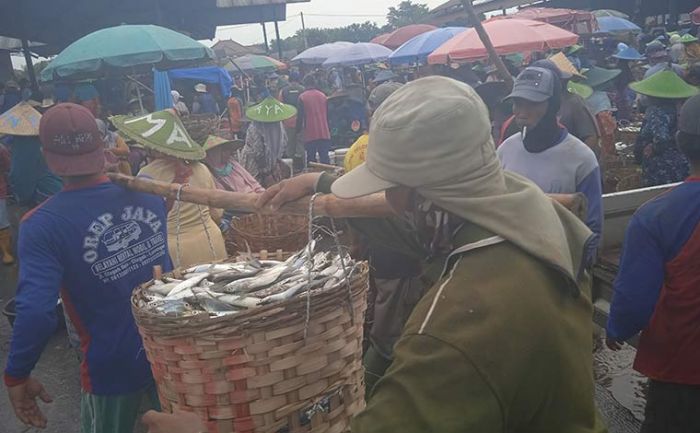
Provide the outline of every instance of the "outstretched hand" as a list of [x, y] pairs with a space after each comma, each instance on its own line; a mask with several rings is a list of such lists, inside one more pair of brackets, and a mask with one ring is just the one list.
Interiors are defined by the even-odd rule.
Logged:
[[207, 431], [206, 427], [198, 415], [190, 412], [178, 412], [171, 414], [161, 413], [152, 410], [143, 415], [142, 422], [148, 429], [148, 433], [203, 433]]
[[609, 337], [607, 337], [605, 342], [607, 347], [611, 350], [614, 351], [618, 351], [622, 349], [624, 342], [621, 342], [616, 340]]
[[18, 419], [26, 425], [42, 429], [46, 428], [47, 423], [47, 419], [38, 406], [36, 399], [39, 398], [45, 403], [51, 403], [53, 400], [39, 381], [30, 377], [27, 381], [22, 384], [8, 388], [8, 396]]
[[314, 193], [315, 187], [321, 174], [319, 173], [308, 173], [285, 180], [268, 188], [257, 200], [256, 205], [258, 210], [278, 211], [280, 207], [289, 202], [305, 197]]

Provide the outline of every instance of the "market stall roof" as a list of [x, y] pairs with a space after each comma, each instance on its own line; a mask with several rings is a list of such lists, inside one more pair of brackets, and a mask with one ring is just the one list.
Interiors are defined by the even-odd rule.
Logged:
[[337, 66], [359, 66], [384, 61], [391, 55], [392, 51], [384, 46], [372, 43], [356, 43], [352, 45], [341, 49], [336, 53], [327, 59], [322, 65], [326, 67]]
[[136, 0], [122, 0], [118, 1], [104, 0], [0, 0], [0, 36], [23, 39], [50, 44], [54, 54], [81, 37], [99, 29], [127, 23], [132, 24], [156, 24], [184, 32], [196, 39], [213, 39], [217, 25], [225, 25], [281, 21], [286, 19], [286, 3], [306, 2], [310, 0], [211, 0], [189, 1], [155, 0], [148, 1]]

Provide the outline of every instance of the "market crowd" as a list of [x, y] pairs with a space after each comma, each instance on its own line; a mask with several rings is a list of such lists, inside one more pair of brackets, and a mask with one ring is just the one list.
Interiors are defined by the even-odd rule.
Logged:
[[[131, 311], [131, 290], [150, 279], [155, 265], [166, 271], [227, 258], [225, 240], [239, 213], [129, 191], [108, 180], [110, 172], [211, 189], [260, 194], [260, 208], [277, 208], [287, 202], [319, 191], [350, 199], [383, 191], [396, 216], [390, 219], [349, 221], [362, 257], [371, 263], [374, 304], [365, 351], [367, 408], [354, 419], [352, 432], [501, 431], [605, 432], [594, 401], [590, 271], [598, 253], [603, 226], [602, 192], [609, 190], [607, 166], [623, 160], [638, 167], [633, 187], [682, 183], [638, 210], [628, 228], [607, 331], [607, 345], [613, 350], [642, 331], [635, 368], [651, 379], [643, 432], [700, 432], [700, 296], [696, 258], [699, 246], [700, 199], [700, 43], [692, 34], [646, 35], [626, 43], [609, 38], [590, 45], [502, 58], [515, 82], [511, 90], [496, 68], [480, 63], [406, 69], [300, 68], [242, 79], [224, 93], [205, 83], [182, 84], [171, 93], [172, 108], [156, 112], [149, 96], [115, 104], [97, 84], [59, 85], [33, 92], [27, 82], [6, 82], [0, 89], [0, 247], [4, 265], [19, 264], [14, 329], [4, 381], [18, 419], [41, 429], [48, 424], [36, 401], [50, 402], [49, 391], [31, 374], [58, 321], [64, 320], [81, 359], [81, 432], [131, 432], [143, 402], [159, 407], [152, 376]], [[149, 413], [144, 420], [152, 432], [191, 433], [205, 431], [196, 416]], [[581, 194], [587, 199], [586, 213], [578, 218], [545, 194]], [[634, 142], [619, 142], [619, 129], [635, 130]], [[148, 251], [131, 251], [130, 244], [148, 243]], [[60, 296], [65, 318], [55, 312]]]

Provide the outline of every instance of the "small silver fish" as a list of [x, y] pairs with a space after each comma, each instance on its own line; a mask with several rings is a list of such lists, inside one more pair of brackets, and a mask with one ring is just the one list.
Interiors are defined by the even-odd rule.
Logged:
[[177, 295], [181, 292], [192, 288], [198, 285], [202, 281], [210, 275], [207, 273], [200, 273], [178, 284], [170, 291], [166, 297], [169, 299]]
[[248, 293], [258, 288], [261, 288], [269, 285], [273, 283], [285, 272], [289, 270], [288, 265], [285, 262], [281, 265], [269, 268], [261, 272], [256, 276], [237, 280], [226, 285], [223, 290], [227, 293]]
[[154, 293], [164, 296], [167, 296], [179, 283], [176, 282], [172, 283], [163, 283], [154, 285], [148, 287], [148, 291]]
[[261, 300], [260, 298], [252, 297], [242, 297], [235, 295], [224, 295], [217, 297], [218, 300], [237, 307], [246, 308], [253, 308], [260, 304]]

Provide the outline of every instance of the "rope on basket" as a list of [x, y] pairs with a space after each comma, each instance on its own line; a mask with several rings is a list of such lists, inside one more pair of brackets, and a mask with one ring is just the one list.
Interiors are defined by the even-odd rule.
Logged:
[[341, 245], [334, 219], [330, 218], [332, 233], [340, 259], [341, 265], [345, 278], [347, 293], [346, 292], [347, 298], [346, 299], [347, 303], [348, 311], [350, 315], [351, 325], [355, 325], [354, 318], [354, 312], [352, 304], [352, 289], [350, 283], [350, 278], [354, 268], [349, 273], [345, 263], [342, 245]]
[[306, 339], [308, 331], [308, 326], [310, 319], [311, 291], [310, 289], [312, 278], [312, 272], [314, 264], [313, 259], [313, 249], [312, 247], [314, 231], [314, 226], [313, 222], [314, 216], [314, 212], [313, 214], [315, 200], [322, 193], [315, 193], [310, 199], [309, 203], [308, 218], [308, 233], [307, 254], [308, 258], [307, 265], [307, 282], [308, 286], [306, 292], [306, 307], [304, 329], [304, 339]]
[[352, 323], [354, 326], [354, 312], [352, 306], [352, 288], [350, 283], [350, 279], [355, 269], [355, 267], [348, 271], [344, 258], [344, 250], [339, 238], [334, 220], [330, 217], [331, 227], [330, 231], [323, 227], [314, 224], [314, 206], [316, 198], [322, 193], [316, 193], [311, 198], [309, 203], [308, 218], [307, 268], [306, 310], [304, 332], [304, 338], [306, 338], [310, 319], [310, 309], [312, 272], [314, 265], [312, 243], [313, 245], [314, 236], [317, 231], [323, 232], [332, 236], [339, 256], [344, 276], [347, 289], [347, 305]]
[[178, 188], [175, 201], [176, 206], [176, 263], [175, 268], [179, 267], [181, 263], [180, 235], [181, 229], [181, 193], [184, 188], [190, 184], [188, 183], [182, 183]]

